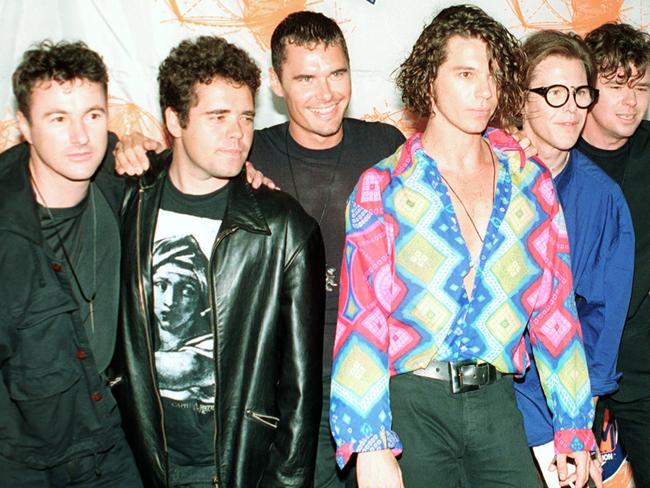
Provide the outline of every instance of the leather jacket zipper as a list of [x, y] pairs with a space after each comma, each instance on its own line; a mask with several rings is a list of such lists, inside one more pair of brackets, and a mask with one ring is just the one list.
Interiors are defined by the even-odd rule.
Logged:
[[247, 416], [273, 429], [277, 429], [279, 424], [280, 420], [279, 418], [271, 415], [262, 414], [254, 411], [251, 409], [247, 409], [245, 412]]
[[218, 246], [223, 239], [237, 230], [237, 227], [232, 227], [216, 238], [211, 251], [210, 259], [208, 263], [208, 289], [209, 301], [211, 309], [211, 326], [213, 335], [214, 355], [213, 363], [214, 365], [214, 395], [215, 407], [213, 412], [214, 426], [214, 459], [216, 472], [212, 482], [215, 487], [219, 485], [219, 465], [218, 434], [219, 429], [218, 418], [219, 418], [218, 411], [221, 402], [219, 401], [217, 388], [218, 382], [217, 356], [218, 352], [217, 315], [217, 310], [215, 300], [215, 291], [212, 268], [215, 252]]
[[164, 451], [168, 452], [166, 435], [164, 425], [164, 412], [159, 390], [157, 384], [157, 377], [155, 372], [154, 359], [152, 352], [151, 335], [150, 325], [148, 318], [149, 316], [145, 307], [145, 293], [143, 279], [143, 272], [141, 256], [141, 245], [142, 247], [141, 237], [142, 204], [144, 189], [140, 188], [138, 191], [138, 200], [136, 226], [136, 264], [138, 272], [138, 289], [143, 323], [145, 330], [145, 337], [147, 345], [147, 349], [149, 368], [154, 387], [154, 391], [160, 413], [162, 438]]

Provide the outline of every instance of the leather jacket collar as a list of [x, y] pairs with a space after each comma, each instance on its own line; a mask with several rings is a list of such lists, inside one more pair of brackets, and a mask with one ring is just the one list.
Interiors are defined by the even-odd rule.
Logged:
[[[220, 233], [226, 231], [237, 228], [246, 230], [253, 233], [270, 234], [270, 230], [257, 201], [254, 194], [258, 190], [253, 190], [246, 180], [245, 169], [240, 174], [231, 179], [227, 207]], [[154, 213], [160, 206], [160, 201], [164, 180], [167, 176], [173, 152], [171, 152], [164, 160], [153, 166], [151, 170], [139, 178], [139, 189], [144, 192], [146, 200], [153, 198], [155, 204], [154, 209], [148, 206], [144, 214], [144, 219], [154, 225], [156, 217]]]

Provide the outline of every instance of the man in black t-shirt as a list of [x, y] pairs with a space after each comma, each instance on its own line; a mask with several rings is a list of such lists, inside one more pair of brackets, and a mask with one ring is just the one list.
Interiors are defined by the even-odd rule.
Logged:
[[650, 199], [647, 194], [650, 189], [650, 123], [644, 120], [650, 97], [650, 34], [626, 24], [606, 24], [587, 34], [586, 41], [594, 56], [599, 71], [596, 86], [599, 90], [599, 99], [588, 115], [582, 136], [576, 147], [597, 164], [621, 186], [631, 212], [635, 233], [635, 262], [632, 295], [619, 352], [618, 369], [622, 374], [619, 391], [599, 400], [599, 411], [604, 407], [611, 409], [618, 421], [619, 437], [628, 453], [637, 488], [650, 487], [650, 365], [648, 358], [650, 347], [650, 228]]
[[99, 54], [80, 42], [41, 42], [26, 51], [12, 78], [18, 107], [17, 121], [25, 142], [0, 154], [0, 420], [0, 487], [120, 487], [131, 488], [143, 486], [120, 424], [120, 416], [107, 379], [107, 369], [112, 358], [117, 327], [119, 285], [118, 274], [120, 258], [118, 215], [125, 185], [116, 179], [106, 157], [108, 143], [107, 70]]
[[[248, 161], [285, 191], [295, 197], [309, 214], [318, 221], [324, 237], [327, 267], [325, 325], [323, 339], [323, 400], [314, 487], [357, 486], [348, 468], [343, 472], [338, 471], [335, 460], [335, 446], [329, 427], [329, 398], [332, 356], [337, 316], [339, 287], [338, 283], [345, 233], [345, 208], [347, 199], [363, 171], [378, 161], [392, 154], [404, 141], [404, 136], [392, 125], [344, 117], [351, 98], [351, 83], [348, 51], [342, 32], [334, 20], [316, 12], [304, 11], [291, 14], [276, 27], [271, 40], [273, 69], [269, 70], [273, 91], [285, 101], [289, 122], [256, 131]], [[119, 171], [130, 172], [149, 165], [142, 149], [161, 149], [154, 140], [143, 141], [140, 135], [134, 134], [120, 142], [116, 155]]]
[[321, 398], [320, 382], [324, 296], [324, 252], [318, 224], [289, 195], [264, 188], [252, 190], [241, 174], [253, 137], [254, 97], [260, 81], [259, 69], [244, 51], [214, 35], [181, 42], [159, 66], [160, 102], [167, 129], [173, 140], [173, 150], [128, 193], [124, 207], [122, 325], [116, 366], [129, 380], [118, 393], [129, 437], [145, 481], [152, 487], [190, 486], [195, 487], [312, 486]]

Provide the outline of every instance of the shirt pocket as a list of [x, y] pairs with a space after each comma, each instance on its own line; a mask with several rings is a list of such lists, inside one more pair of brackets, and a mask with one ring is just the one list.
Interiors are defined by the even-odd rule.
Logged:
[[32, 294], [28, 308], [25, 313], [24, 318], [17, 326], [15, 348], [11, 361], [13, 370], [23, 371], [34, 370], [41, 371], [50, 369], [61, 362], [68, 363], [73, 362], [78, 348], [77, 335], [75, 329], [76, 313], [78, 308], [76, 302], [61, 290], [49, 289], [38, 289]]
[[8, 387], [9, 393], [13, 406], [18, 411], [21, 425], [21, 433], [26, 437], [26, 444], [45, 445], [55, 446], [60, 449], [70, 445], [75, 429], [75, 423], [79, 422], [77, 405], [79, 393], [77, 385], [81, 377], [81, 372], [73, 364], [60, 364], [45, 370], [16, 371], [11, 374]]

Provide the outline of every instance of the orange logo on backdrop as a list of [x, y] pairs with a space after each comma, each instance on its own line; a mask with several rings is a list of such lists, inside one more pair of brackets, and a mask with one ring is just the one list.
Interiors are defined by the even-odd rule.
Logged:
[[616, 21], [622, 18], [625, 11], [630, 9], [623, 6], [624, 0], [508, 0], [508, 4], [524, 29], [548, 29], [571, 30], [582, 36], [605, 23]]
[[418, 131], [423, 131], [426, 123], [426, 119], [419, 119], [406, 109], [391, 111], [380, 111], [375, 107], [373, 107], [373, 112], [365, 114], [360, 119], [372, 122], [382, 122], [394, 125], [396, 127], [407, 137]]
[[289, 14], [296, 11], [305, 10], [314, 5], [321, 4], [325, 0], [238, 0], [239, 13], [227, 7], [219, 0], [215, 2], [226, 15], [209, 15], [211, 8], [200, 8], [201, 0], [166, 0], [167, 5], [174, 15], [177, 21], [183, 25], [210, 27], [231, 28], [235, 30], [242, 27], [248, 28], [254, 37], [259, 46], [265, 50], [269, 50], [271, 35], [277, 24]]

